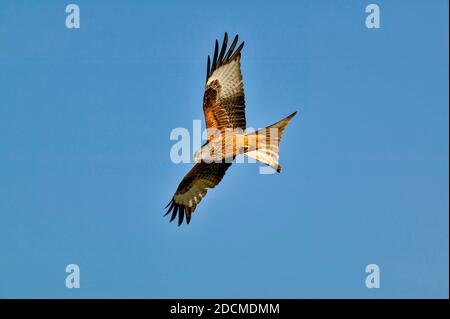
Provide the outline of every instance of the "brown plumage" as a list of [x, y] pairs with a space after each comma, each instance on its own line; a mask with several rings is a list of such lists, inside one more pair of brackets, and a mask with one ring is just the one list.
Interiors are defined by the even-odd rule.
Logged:
[[[224, 148], [227, 143], [236, 143], [237, 137], [241, 137], [246, 144], [243, 148], [245, 154], [271, 166], [279, 172], [282, 168], [278, 164], [278, 145], [285, 127], [295, 113], [265, 129], [256, 132], [252, 134], [235, 133], [234, 139], [218, 139], [214, 131], [224, 132], [231, 129], [246, 130], [245, 99], [242, 74], [240, 68], [241, 51], [244, 45], [244, 41], [238, 46], [238, 34], [234, 39], [227, 51], [228, 36], [226, 32], [219, 52], [219, 45], [216, 39], [212, 61], [208, 55], [205, 89], [203, 104], [206, 126], [208, 130], [208, 143], [199, 151], [210, 152], [210, 145], [219, 145]], [[170, 221], [175, 220], [178, 214], [178, 225], [181, 225], [185, 217], [188, 225], [197, 206], [210, 188], [214, 188], [222, 179], [231, 163], [226, 161], [226, 157], [232, 160], [238, 153], [238, 147], [233, 144], [231, 155], [221, 155], [220, 162], [206, 162], [201, 158], [188, 174], [183, 178], [170, 202], [167, 206], [168, 210], [166, 214], [172, 213]], [[278, 135], [274, 140], [274, 145], [266, 145], [261, 141], [269, 141], [268, 128], [275, 129]]]

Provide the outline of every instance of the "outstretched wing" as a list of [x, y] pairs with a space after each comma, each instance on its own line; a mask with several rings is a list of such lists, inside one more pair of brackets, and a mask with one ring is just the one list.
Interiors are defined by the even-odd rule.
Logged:
[[[245, 100], [243, 84], [243, 80], [240, 68], [240, 63], [241, 51], [244, 45], [243, 41], [235, 50], [238, 40], [237, 34], [228, 50], [226, 53], [228, 38], [227, 32], [225, 33], [222, 46], [219, 53], [219, 47], [217, 39], [215, 45], [214, 55], [211, 63], [209, 55], [208, 57], [206, 83], [203, 103], [206, 125], [208, 129], [213, 128], [223, 131], [226, 128], [240, 128], [244, 131], [246, 127], [245, 106]], [[208, 130], [208, 141], [212, 136], [212, 130]]]
[[195, 165], [187, 175], [183, 179], [173, 197], [167, 206], [169, 208], [165, 216], [172, 211], [172, 215], [170, 221], [174, 220], [178, 213], [178, 225], [182, 224], [185, 214], [187, 223], [189, 224], [192, 214], [201, 200], [207, 193], [207, 189], [212, 188], [219, 184], [225, 174], [231, 163], [206, 163], [202, 162]]

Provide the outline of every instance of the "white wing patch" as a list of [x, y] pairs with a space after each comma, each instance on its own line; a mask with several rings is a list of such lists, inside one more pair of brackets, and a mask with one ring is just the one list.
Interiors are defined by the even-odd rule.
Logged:
[[212, 73], [207, 82], [206, 86], [209, 86], [213, 81], [218, 80], [221, 87], [221, 90], [219, 99], [231, 98], [242, 93], [243, 91], [243, 81], [242, 76], [240, 70], [240, 59], [239, 57], [226, 64], [221, 66]]

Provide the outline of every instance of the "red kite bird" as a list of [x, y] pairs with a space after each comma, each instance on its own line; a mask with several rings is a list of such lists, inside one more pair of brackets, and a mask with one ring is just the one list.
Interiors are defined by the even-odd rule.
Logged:
[[283, 131], [296, 112], [278, 122], [256, 132], [250, 133], [245, 133], [246, 126], [245, 107], [243, 80], [240, 68], [241, 51], [244, 45], [244, 41], [236, 48], [238, 41], [237, 34], [227, 52], [228, 35], [225, 33], [221, 50], [216, 39], [212, 64], [208, 55], [205, 89], [203, 107], [209, 140], [194, 154], [194, 160], [196, 164], [180, 183], [173, 197], [167, 206], [169, 208], [165, 216], [172, 212], [170, 221], [174, 220], [178, 213], [178, 225], [182, 224], [185, 214], [188, 225], [195, 209], [207, 192], [208, 188], [214, 188], [222, 179], [233, 160], [239, 154], [244, 154], [274, 168], [277, 172], [281, 172], [281, 167], [278, 163], [279, 154], [279, 144]]

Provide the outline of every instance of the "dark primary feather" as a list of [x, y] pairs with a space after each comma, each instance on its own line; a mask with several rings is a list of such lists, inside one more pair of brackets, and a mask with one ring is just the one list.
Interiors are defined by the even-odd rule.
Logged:
[[215, 70], [217, 65], [217, 61], [218, 49], [218, 42], [216, 39], [215, 44], [215, 46], [213, 58], [212, 65], [212, 70]]
[[184, 213], [186, 207], [184, 206], [180, 206], [179, 214], [179, 218], [178, 225], [179, 227], [182, 223], [184, 218], [185, 211]]
[[[169, 213], [173, 208], [175, 204], [173, 200], [173, 198], [165, 208], [166, 210], [168, 206], [169, 208], [165, 215], [164, 216], [168, 215]], [[170, 204], [170, 208], [169, 206]]]
[[218, 59], [219, 63], [218, 65], [220, 68], [222, 60], [224, 56], [226, 49], [228, 40], [228, 36], [227, 33], [225, 33], [223, 42], [221, 51], [220, 52]]
[[234, 49], [238, 41], [238, 35], [236, 35], [226, 55], [224, 58], [224, 61], [228, 61], [228, 60]]
[[228, 39], [228, 35], [225, 31], [224, 37], [221, 48], [219, 54], [219, 49], [218, 40], [215, 41], [215, 45], [213, 57], [212, 62], [208, 55], [207, 68], [206, 79], [208, 79], [216, 69], [225, 64], [230, 62], [238, 56], [244, 45], [244, 42], [241, 43], [238, 48], [234, 51], [239, 39], [238, 35], [236, 35], [231, 45], [226, 54], [225, 55]]
[[174, 220], [178, 212], [179, 206], [180, 205], [175, 205], [173, 211], [170, 221], [171, 222]]
[[231, 61], [235, 59], [238, 55], [242, 49], [245, 43], [246, 42], [242, 42], [240, 45], [229, 59], [229, 61]]
[[190, 207], [187, 207], [187, 210], [186, 219], [188, 225], [190, 222], [192, 211]]
[[207, 82], [208, 77], [209, 79], [210, 69], [210, 56], [208, 55], [207, 63], [207, 67], [206, 80]]

